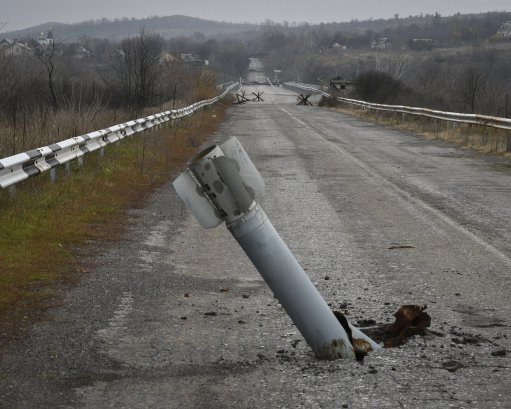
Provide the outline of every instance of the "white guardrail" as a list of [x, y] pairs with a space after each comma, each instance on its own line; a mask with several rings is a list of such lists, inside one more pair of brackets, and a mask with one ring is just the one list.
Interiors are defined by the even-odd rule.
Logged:
[[359, 100], [333, 96], [324, 91], [318, 86], [307, 84], [288, 82], [282, 85], [296, 92], [308, 92], [325, 96], [347, 104], [358, 106], [364, 108], [385, 111], [401, 113], [432, 118], [447, 121], [460, 123], [473, 124], [507, 130], [511, 130], [511, 119], [475, 114], [469, 114], [441, 111], [424, 108], [412, 107], [397, 105], [390, 105], [371, 103]]
[[110, 127], [72, 138], [43, 147], [0, 159], [0, 188], [3, 189], [35, 176], [81, 157], [88, 153], [95, 151], [126, 137], [172, 120], [174, 120], [188, 116], [203, 107], [211, 105], [223, 98], [240, 83], [236, 82], [228, 86], [222, 94], [210, 99], [197, 102], [189, 106], [180, 109], [167, 111]]

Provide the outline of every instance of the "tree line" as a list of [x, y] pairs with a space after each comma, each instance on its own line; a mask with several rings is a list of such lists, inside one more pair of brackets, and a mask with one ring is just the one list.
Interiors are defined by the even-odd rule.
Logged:
[[[143, 30], [137, 35], [125, 38], [120, 43], [86, 36], [78, 43], [66, 43], [55, 39], [42, 45], [35, 39], [27, 39], [23, 41], [29, 51], [14, 53], [7, 50], [0, 52], [0, 158], [5, 156], [87, 132], [141, 115], [147, 109], [156, 110], [175, 107], [213, 96], [217, 82], [238, 77], [248, 63], [248, 58], [236, 40], [207, 41], [198, 34], [191, 38], [177, 38], [165, 41], [159, 34]], [[186, 61], [180, 57], [185, 53], [190, 57]], [[77, 55], [78, 48], [83, 52]]]
[[[292, 81], [328, 85], [330, 78], [341, 77], [352, 81], [357, 85], [350, 90], [350, 96], [374, 102], [402, 104], [427, 107], [435, 109], [509, 117], [511, 113], [510, 99], [511, 93], [511, 39], [496, 39], [496, 32], [504, 21], [511, 20], [511, 13], [489, 13], [472, 16], [457, 15], [444, 18], [437, 13], [419, 19], [408, 25], [403, 22], [413, 20], [397, 18], [386, 21], [386, 25], [378, 23], [382, 30], [351, 31], [349, 23], [292, 27], [271, 22], [246, 44], [253, 52], [262, 54], [268, 71], [275, 69], [281, 70], [280, 81]], [[371, 48], [371, 42], [381, 37], [388, 38], [391, 45], [388, 49]], [[409, 47], [412, 39], [428, 39], [426, 47]]]

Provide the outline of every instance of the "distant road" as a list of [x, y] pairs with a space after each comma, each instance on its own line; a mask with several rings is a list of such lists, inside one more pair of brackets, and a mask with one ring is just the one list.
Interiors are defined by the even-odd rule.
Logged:
[[27, 338], [10, 349], [0, 361], [0, 407], [161, 408], [468, 408], [510, 408], [511, 400], [511, 165], [506, 161], [478, 155], [441, 143], [322, 108], [296, 106], [296, 95], [279, 87], [245, 87], [247, 96], [260, 91], [264, 100], [234, 107], [215, 139], [237, 136], [264, 177], [267, 188], [263, 208], [325, 298], [335, 308], [342, 307], [353, 324], [364, 318], [384, 322], [403, 304], [427, 304], [437, 336], [416, 338], [401, 348], [370, 354], [362, 364], [349, 361], [321, 362], [316, 359], [256, 271], [223, 226], [211, 231], [202, 230], [175, 194], [170, 184], [155, 193], [144, 208], [130, 213], [131, 224], [123, 241], [103, 247], [94, 260], [96, 269], [66, 296], [68, 304], [51, 312], [51, 320], [36, 325]]
[[257, 58], [250, 58], [250, 61], [247, 73], [247, 81], [250, 82], [263, 83], [267, 83], [267, 79], [265, 74], [263, 70], [263, 65], [261, 61]]

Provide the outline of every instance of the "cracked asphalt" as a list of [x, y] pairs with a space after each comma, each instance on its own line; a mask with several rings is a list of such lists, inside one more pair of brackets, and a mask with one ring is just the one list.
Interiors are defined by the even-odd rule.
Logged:
[[51, 311], [47, 321], [34, 325], [24, 339], [8, 348], [0, 359], [0, 408], [502, 408], [511, 408], [511, 164], [506, 160], [477, 156], [469, 151], [322, 108], [296, 106], [296, 96], [280, 87], [245, 87], [248, 95], [253, 91], [264, 91], [263, 100], [235, 107], [211, 143], [237, 135], [263, 176], [268, 190], [260, 204], [326, 300], [354, 323], [369, 319], [382, 323], [393, 321], [393, 314], [402, 304], [427, 304], [436, 335], [412, 338], [405, 346], [369, 354], [362, 363], [343, 360], [317, 361], [303, 339], [225, 227], [204, 231], [177, 197], [170, 183], [154, 193], [145, 207], [126, 214], [129, 225], [122, 240], [97, 249], [89, 256], [96, 268], [65, 295], [66, 304]]

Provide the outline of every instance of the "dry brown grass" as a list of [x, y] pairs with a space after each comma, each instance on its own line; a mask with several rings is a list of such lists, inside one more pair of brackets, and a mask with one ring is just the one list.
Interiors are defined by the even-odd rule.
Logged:
[[219, 104], [171, 126], [164, 126], [136, 136], [133, 140], [127, 138], [118, 145], [108, 145], [104, 159], [93, 153], [85, 157], [85, 166], [79, 169], [75, 163], [70, 175], [59, 169], [57, 184], [51, 184], [48, 175], [42, 175], [18, 185], [16, 196], [12, 199], [5, 190], [0, 192], [0, 346], [6, 339], [20, 333], [25, 323], [42, 317], [46, 308], [59, 302], [59, 289], [76, 281], [86, 268], [80, 264], [79, 254], [91, 241], [110, 240], [122, 229], [125, 209], [142, 204], [149, 193], [171, 179], [173, 174], [223, 121], [227, 107]]
[[[136, 115], [124, 110], [117, 110], [104, 107], [98, 102], [88, 106], [81, 106], [75, 103], [65, 105], [57, 110], [53, 110], [47, 106], [40, 107], [29, 117], [22, 114], [18, 115], [15, 125], [12, 120], [0, 124], [0, 158], [44, 146], [73, 137], [91, 132], [130, 120], [137, 119]], [[189, 101], [197, 101], [211, 98], [217, 94], [214, 86], [199, 82], [197, 86], [185, 101], [176, 101], [176, 107], [182, 107], [189, 105]], [[169, 101], [161, 106], [146, 108], [138, 117], [146, 116], [172, 109], [173, 102]]]
[[94, 106], [81, 109], [69, 108], [64, 108], [54, 111], [45, 106], [40, 108], [29, 117], [20, 114], [15, 125], [11, 122], [0, 124], [0, 158], [33, 149], [90, 132], [131, 119], [128, 113], [109, 109], [105, 109], [99, 106]]
[[442, 140], [451, 144], [472, 150], [480, 154], [487, 155], [494, 155], [511, 159], [511, 152], [508, 151], [508, 141], [511, 136], [511, 131], [499, 130], [494, 128], [467, 124], [459, 124], [428, 118], [398, 113], [370, 110], [365, 110], [357, 107], [341, 105], [333, 109], [364, 119], [375, 121], [382, 124], [413, 132], [430, 140]]

